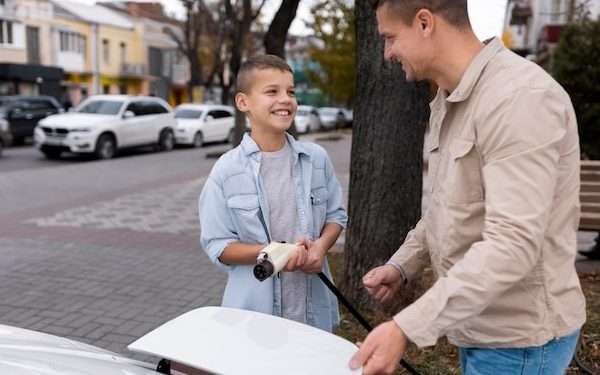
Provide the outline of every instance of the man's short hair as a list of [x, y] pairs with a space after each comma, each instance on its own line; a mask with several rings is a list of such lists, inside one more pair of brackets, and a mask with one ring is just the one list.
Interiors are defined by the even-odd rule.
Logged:
[[403, 22], [409, 25], [413, 22], [415, 16], [420, 9], [427, 9], [433, 13], [437, 14], [444, 18], [448, 23], [459, 28], [463, 28], [470, 25], [468, 11], [467, 0], [369, 0], [373, 8], [376, 9], [387, 3], [392, 11], [401, 18]]
[[236, 93], [247, 93], [250, 91], [252, 84], [252, 76], [255, 71], [260, 70], [273, 69], [293, 74], [291, 67], [287, 64], [285, 60], [275, 55], [263, 54], [265, 55], [258, 55], [248, 58], [241, 66], [238, 73], [236, 81]]

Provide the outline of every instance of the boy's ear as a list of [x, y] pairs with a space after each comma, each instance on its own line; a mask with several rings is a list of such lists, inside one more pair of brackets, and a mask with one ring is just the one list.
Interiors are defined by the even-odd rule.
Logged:
[[236, 94], [235, 99], [236, 106], [240, 112], [248, 112], [248, 98], [245, 94], [240, 92]]

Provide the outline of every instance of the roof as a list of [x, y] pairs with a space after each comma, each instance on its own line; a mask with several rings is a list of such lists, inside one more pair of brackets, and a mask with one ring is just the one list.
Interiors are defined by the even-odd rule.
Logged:
[[92, 23], [114, 26], [127, 29], [134, 29], [134, 24], [127, 17], [106, 7], [97, 5], [89, 5], [81, 3], [78, 3], [66, 0], [50, 0], [56, 5], [63, 9], [77, 18]]

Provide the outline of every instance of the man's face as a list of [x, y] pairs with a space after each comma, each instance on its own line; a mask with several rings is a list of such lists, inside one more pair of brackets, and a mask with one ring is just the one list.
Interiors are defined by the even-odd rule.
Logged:
[[425, 56], [429, 41], [423, 35], [422, 24], [415, 19], [411, 25], [406, 24], [391, 8], [387, 2], [377, 9], [376, 14], [379, 34], [384, 38], [384, 56], [386, 60], [395, 61], [401, 64], [406, 76], [407, 81], [421, 80], [427, 78], [424, 71], [426, 59]]
[[253, 130], [260, 130], [271, 132], [284, 132], [290, 127], [296, 113], [297, 107], [297, 102], [295, 96], [293, 77], [290, 72], [273, 69], [263, 69], [252, 72], [252, 82], [250, 90], [247, 94], [241, 94], [245, 96], [240, 109], [247, 114]]

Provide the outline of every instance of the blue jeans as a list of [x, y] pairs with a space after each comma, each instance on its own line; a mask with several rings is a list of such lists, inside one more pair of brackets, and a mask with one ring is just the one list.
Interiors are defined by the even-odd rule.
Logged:
[[553, 339], [541, 346], [520, 348], [459, 348], [462, 374], [469, 375], [563, 375], [574, 355], [579, 335], [579, 330], [567, 336]]

